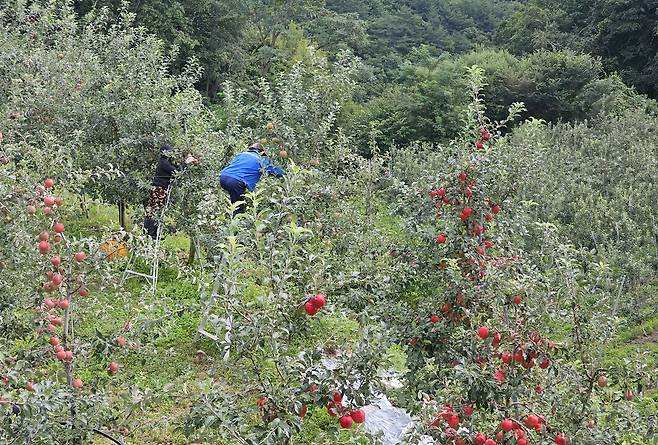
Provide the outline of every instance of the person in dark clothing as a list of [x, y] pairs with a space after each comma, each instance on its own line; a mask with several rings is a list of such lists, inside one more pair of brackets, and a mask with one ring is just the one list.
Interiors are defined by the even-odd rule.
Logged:
[[[253, 192], [263, 173], [281, 177], [285, 175], [283, 168], [274, 165], [267, 159], [267, 155], [263, 146], [259, 143], [255, 143], [244, 152], [237, 155], [226, 168], [223, 169], [220, 174], [220, 186], [229, 193], [231, 203], [235, 203], [239, 201], [244, 201], [244, 197], [247, 190]], [[234, 213], [234, 216], [245, 211], [245, 204], [243, 202]]]
[[[166, 203], [168, 190], [173, 176], [175, 172], [181, 170], [180, 166], [172, 162], [170, 157], [173, 147], [168, 144], [163, 144], [160, 148], [160, 154], [151, 186], [148, 202], [146, 206], [145, 216], [143, 226], [146, 233], [156, 240], [159, 223], [158, 219], [161, 215], [161, 212]], [[184, 167], [191, 165], [198, 165], [199, 161], [190, 153], [186, 153], [184, 160]]]

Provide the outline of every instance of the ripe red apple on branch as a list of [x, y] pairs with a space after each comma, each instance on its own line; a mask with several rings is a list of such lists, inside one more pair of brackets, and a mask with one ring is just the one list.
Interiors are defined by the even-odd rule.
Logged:
[[304, 304], [304, 308], [306, 312], [309, 316], [313, 316], [321, 309], [325, 306], [326, 302], [326, 297], [323, 293], [319, 293], [307, 300]]

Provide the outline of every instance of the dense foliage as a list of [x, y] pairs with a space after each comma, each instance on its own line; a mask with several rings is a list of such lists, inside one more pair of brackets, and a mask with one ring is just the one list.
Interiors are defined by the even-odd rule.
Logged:
[[[181, 2], [100, 2], [4, 0], [0, 18], [0, 412], [0, 443], [37, 445], [94, 443], [94, 430], [106, 430], [130, 443], [312, 444], [380, 444], [369, 419], [383, 395], [414, 417], [399, 441], [412, 444], [645, 444], [656, 440], [658, 303], [654, 284], [658, 267], [658, 122], [654, 95], [655, 5], [618, 2], [440, 0]], [[176, 158], [191, 150], [201, 162], [175, 174], [166, 221], [167, 235], [159, 253], [162, 280], [156, 292], [122, 276], [131, 253], [140, 256], [132, 267], [147, 272], [154, 245], [139, 228], [160, 142], [173, 143]], [[237, 218], [217, 176], [234, 154], [259, 139], [274, 162], [287, 170], [284, 179], [264, 178], [246, 198], [248, 210]], [[199, 258], [187, 258], [187, 245], [198, 240]], [[116, 226], [116, 204], [126, 213]]]

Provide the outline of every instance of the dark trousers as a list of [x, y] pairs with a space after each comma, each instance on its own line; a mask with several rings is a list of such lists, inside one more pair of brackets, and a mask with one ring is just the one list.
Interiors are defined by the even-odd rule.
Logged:
[[[244, 196], [247, 190], [247, 186], [243, 181], [227, 176], [222, 175], [220, 178], [220, 184], [222, 188], [228, 192], [230, 197], [231, 203], [234, 203], [240, 201], [244, 201], [245, 197]], [[245, 212], [245, 204], [243, 203], [235, 210], [234, 215]]]
[[162, 210], [166, 204], [167, 200], [167, 189], [160, 186], [152, 186], [150, 191], [149, 198], [146, 208], [143, 226], [145, 232], [154, 239], [156, 239], [159, 225], [162, 222], [158, 220], [162, 217]]

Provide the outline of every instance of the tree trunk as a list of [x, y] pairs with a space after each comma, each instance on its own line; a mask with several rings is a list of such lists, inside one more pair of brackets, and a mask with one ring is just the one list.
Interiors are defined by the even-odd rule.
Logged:
[[125, 221], [125, 204], [123, 201], [119, 201], [118, 206], [119, 220], [119, 224], [121, 229], [125, 229], [126, 226]]
[[193, 236], [192, 238], [191, 236], [190, 241], [189, 251], [187, 263], [190, 266], [194, 264], [196, 255], [196, 248], [194, 240]]
[[80, 205], [82, 211], [86, 218], [89, 219], [89, 204], [87, 200], [87, 194], [83, 192], [81, 196], [81, 200]]

